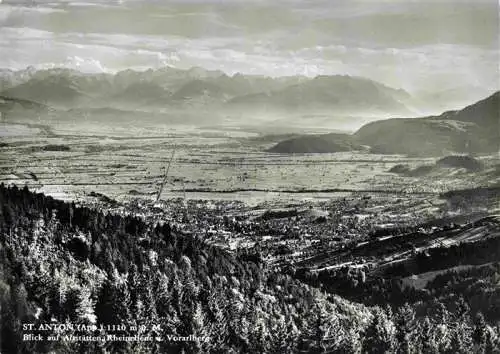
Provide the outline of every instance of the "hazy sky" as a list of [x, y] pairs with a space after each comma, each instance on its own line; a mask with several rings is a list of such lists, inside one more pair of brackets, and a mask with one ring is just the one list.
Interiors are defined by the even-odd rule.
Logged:
[[304, 0], [252, 1], [244, 0], [178, 1], [26, 1], [4, 0], [0, 7], [0, 67], [18, 69], [29, 66], [44, 67], [63, 66], [91, 72], [154, 68], [168, 65], [183, 68], [194, 66], [222, 70], [230, 74], [238, 72], [275, 76], [290, 75], [345, 74], [363, 76], [412, 91], [469, 87], [488, 91], [498, 87], [499, 14], [497, 1], [396, 1], [354, 0], [326, 1]]

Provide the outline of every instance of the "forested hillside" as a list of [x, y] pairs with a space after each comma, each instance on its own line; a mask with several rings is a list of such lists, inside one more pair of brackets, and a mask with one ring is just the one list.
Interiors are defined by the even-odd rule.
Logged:
[[[258, 260], [244, 260], [223, 250], [205, 244], [202, 240], [176, 231], [168, 225], [152, 225], [136, 217], [115, 215], [59, 201], [41, 194], [34, 194], [27, 189], [7, 188], [2, 184], [0, 188], [0, 261], [1, 353], [30, 352], [155, 352], [216, 353], [371, 352], [445, 352], [449, 353], [492, 352], [498, 345], [498, 324], [488, 323], [480, 313], [472, 317], [466, 300], [460, 297], [459, 306], [454, 312], [438, 304], [427, 312], [417, 311], [413, 305], [370, 307], [350, 302], [335, 295], [328, 295], [287, 275], [274, 272]], [[23, 327], [24, 323], [76, 323], [90, 325], [145, 325], [142, 336], [151, 336], [155, 340], [142, 342], [126, 341], [23, 341]], [[169, 335], [209, 337], [207, 341], [169, 341]], [[109, 328], [90, 332], [94, 335], [110, 334]], [[138, 334], [125, 331], [116, 333], [123, 336]], [[81, 335], [75, 330], [67, 334]]]

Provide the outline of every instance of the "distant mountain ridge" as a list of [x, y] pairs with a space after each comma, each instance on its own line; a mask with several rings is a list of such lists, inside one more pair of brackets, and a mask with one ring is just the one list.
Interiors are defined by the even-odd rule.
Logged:
[[394, 89], [377, 82], [363, 78], [337, 75], [310, 78], [302, 76], [281, 77], [277, 78], [237, 74], [229, 76], [219, 71], [210, 71], [199, 68], [184, 70], [169, 68], [140, 72], [127, 70], [112, 74], [86, 74], [70, 69], [27, 70], [17, 72], [6, 70], [0, 71], [0, 94], [10, 97], [30, 100], [47, 104], [69, 108], [80, 107], [102, 107], [108, 105], [117, 108], [169, 107], [182, 105], [213, 106], [223, 109], [245, 111], [266, 109], [284, 111], [305, 110], [303, 111], [367, 112], [402, 114], [409, 111], [402, 102], [410, 96], [401, 89]]
[[403, 90], [397, 90], [371, 80], [357, 77], [337, 75], [333, 76], [320, 76], [292, 85], [280, 90], [268, 92], [262, 92], [245, 96], [238, 96], [228, 102], [233, 105], [257, 105], [268, 108], [291, 110], [316, 108], [323, 109], [332, 109], [336, 111], [351, 110], [366, 110], [386, 112], [407, 112], [408, 110], [400, 100], [410, 96]]
[[14, 98], [30, 100], [45, 103], [63, 103], [70, 104], [80, 98], [83, 94], [73, 82], [67, 77], [63, 77], [52, 76], [50, 77], [41, 79], [35, 78], [3, 91], [1, 95]]
[[[319, 153], [345, 151], [338, 148], [338, 140], [342, 147], [352, 146], [355, 150], [358, 146], [368, 145], [372, 153], [391, 154], [404, 154], [416, 156], [439, 156], [455, 152], [464, 153], [495, 153], [500, 151], [500, 107], [499, 102], [500, 92], [496, 92], [490, 96], [480, 101], [459, 110], [445, 112], [441, 115], [419, 118], [398, 118], [376, 121], [366, 124], [352, 135], [332, 135], [308, 136], [285, 140], [272, 147], [269, 151], [287, 153], [315, 152]], [[350, 141], [350, 145], [345, 143]]]
[[5, 113], [16, 110], [18, 108], [25, 110], [29, 110], [41, 112], [45, 112], [51, 109], [50, 107], [33, 101], [14, 98], [4, 96], [0, 96], [0, 112]]

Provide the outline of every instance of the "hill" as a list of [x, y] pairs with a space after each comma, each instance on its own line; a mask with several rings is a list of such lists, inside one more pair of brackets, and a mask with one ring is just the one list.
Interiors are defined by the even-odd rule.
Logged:
[[500, 95], [500, 91], [498, 91], [486, 98], [466, 107], [463, 110], [447, 111], [434, 119], [442, 119], [474, 123], [481, 127], [488, 129], [500, 128], [500, 106], [499, 101]]
[[369, 146], [372, 153], [383, 154], [404, 154], [412, 156], [441, 156], [453, 153], [495, 153], [500, 151], [500, 111], [499, 100], [500, 92], [496, 92], [491, 96], [461, 110], [449, 111], [437, 116], [432, 116], [420, 118], [395, 118], [371, 122], [363, 126], [353, 135], [312, 135], [285, 140], [273, 147], [268, 151], [289, 153], [300, 152], [336, 152], [357, 149], [361, 146]]
[[463, 155], [450, 155], [439, 159], [432, 165], [427, 164], [418, 166], [412, 170], [408, 165], [401, 164], [397, 164], [390, 168], [388, 172], [412, 177], [416, 177], [426, 175], [433, 173], [437, 174], [444, 173], [449, 173], [456, 169], [464, 170], [467, 172], [478, 172], [484, 169], [484, 164], [480, 161], [471, 156]]
[[327, 153], [348, 151], [357, 150], [362, 150], [362, 147], [354, 143], [353, 139], [349, 135], [343, 134], [327, 134], [323, 135], [309, 135], [296, 137], [282, 141], [270, 148], [268, 151], [278, 153]]
[[479, 171], [483, 168], [483, 164], [478, 160], [470, 156], [453, 155], [451, 156], [447, 156], [440, 159], [436, 162], [437, 166], [448, 168], [461, 168], [465, 169], [469, 171]]
[[500, 93], [496, 92], [489, 97], [460, 110], [446, 112], [438, 116], [419, 118], [406, 118], [400, 119], [396, 118], [369, 123], [360, 128], [354, 135], [355, 139], [371, 147], [373, 153], [402, 154], [428, 156], [438, 156], [452, 152], [471, 153], [493, 153], [499, 151], [500, 132], [499, 99]]

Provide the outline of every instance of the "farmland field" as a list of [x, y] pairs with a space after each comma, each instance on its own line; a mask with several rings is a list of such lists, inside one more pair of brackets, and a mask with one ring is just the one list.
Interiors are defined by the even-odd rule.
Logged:
[[[47, 135], [37, 127], [19, 124], [3, 124], [1, 134], [6, 146], [2, 147], [0, 180], [8, 184], [27, 185], [39, 191], [69, 198], [85, 198], [85, 194], [91, 191], [98, 192], [121, 201], [139, 197], [153, 199], [172, 155], [172, 162], [161, 198], [166, 199], [185, 196], [189, 199], [238, 199], [251, 204], [266, 200], [278, 201], [327, 199], [351, 192], [362, 192], [395, 195], [435, 195], [449, 190], [471, 188], [495, 183], [498, 179], [492, 179], [487, 168], [482, 174], [470, 174], [465, 171], [448, 169], [422, 177], [406, 177], [387, 172], [398, 163], [415, 167], [434, 163], [434, 158], [410, 158], [398, 155], [376, 155], [351, 152], [327, 154], [275, 154], [264, 152], [281, 136], [266, 136], [251, 131], [233, 130], [224, 127], [207, 129], [184, 126], [165, 127], [131, 126], [127, 129], [76, 123], [66, 125], [59, 123], [46, 128], [52, 133]], [[494, 169], [495, 156], [482, 156], [481, 161]]]

